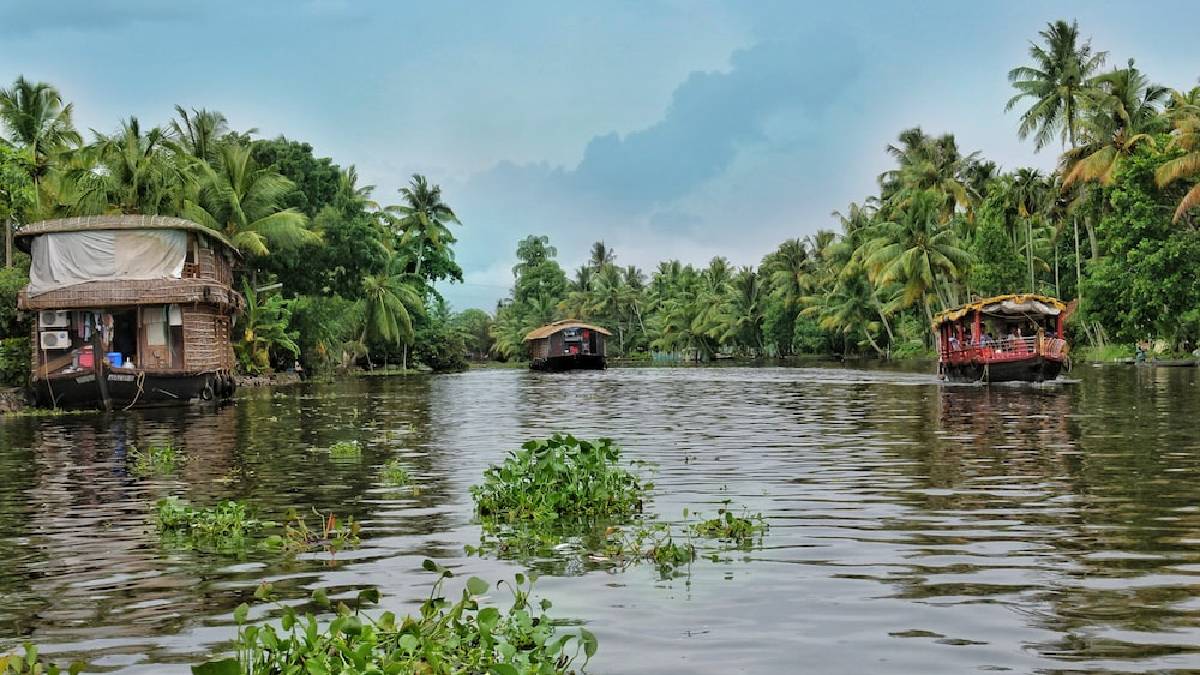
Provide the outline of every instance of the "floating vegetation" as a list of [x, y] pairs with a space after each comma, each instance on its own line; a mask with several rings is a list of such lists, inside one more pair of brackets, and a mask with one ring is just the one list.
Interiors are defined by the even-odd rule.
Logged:
[[411, 481], [411, 477], [408, 471], [405, 467], [399, 460], [393, 459], [385, 463], [380, 470], [380, 479], [386, 485], [393, 487], [401, 487], [408, 486]]
[[692, 526], [693, 531], [699, 536], [731, 541], [741, 544], [750, 542], [756, 537], [761, 537], [766, 531], [768, 526], [761, 513], [751, 514], [744, 512], [744, 517], [735, 516], [732, 511], [725, 508], [718, 509], [717, 517], [701, 521]]
[[173, 473], [178, 463], [182, 459], [180, 451], [171, 444], [158, 446], [153, 445], [144, 450], [134, 447], [129, 450], [127, 456], [130, 462], [130, 470], [133, 475], [141, 477], [152, 475], [160, 475]]
[[681, 543], [677, 541], [669, 525], [661, 523], [642, 525], [632, 528], [609, 528], [608, 535], [604, 550], [604, 558], [593, 555], [592, 559], [598, 561], [611, 560], [620, 565], [646, 560], [655, 563], [663, 576], [670, 576], [678, 567], [689, 564], [696, 559], [696, 548], [688, 538]]
[[195, 508], [176, 497], [168, 497], [158, 501], [156, 507], [158, 528], [165, 541], [172, 547], [230, 553], [241, 553], [252, 545], [254, 535], [274, 523], [253, 518], [244, 502], [224, 501], [212, 507]]
[[[31, 407], [22, 409], [3, 412], [0, 417], [6, 418], [27, 417], [57, 417], [96, 414], [101, 414], [100, 410], [81, 408], [82, 409], [46, 408], [41, 408]], [[0, 675], [4, 674], [4, 671], [0, 671]]]
[[286, 552], [295, 554], [323, 548], [331, 557], [343, 549], [357, 547], [360, 542], [361, 525], [351, 517], [341, 522], [334, 514], [324, 515], [314, 508], [312, 512], [316, 515], [319, 524], [318, 528], [309, 528], [307, 519], [294, 510], [289, 512], [282, 537], [272, 537], [268, 540], [271, 545], [278, 545]]
[[620, 465], [621, 450], [608, 439], [593, 441], [577, 439], [573, 436], [555, 435], [548, 439], [528, 441], [501, 464], [492, 466], [485, 471], [483, 484], [470, 487], [479, 517], [507, 522], [560, 523], [565, 521], [594, 522], [602, 520], [630, 518], [642, 512], [644, 496], [654, 485], [641, 483], [638, 476]]
[[6, 655], [0, 655], [0, 675], [58, 675], [65, 673], [72, 675], [82, 672], [86, 665], [81, 662], [74, 662], [65, 670], [55, 664], [47, 663], [39, 659], [37, 646], [27, 642], [24, 646], [24, 653], [19, 655], [14, 652]]
[[[444, 584], [454, 573], [427, 559], [422, 567], [439, 575], [417, 615], [398, 618], [389, 611], [371, 619], [361, 608], [379, 601], [379, 591], [370, 588], [359, 593], [353, 610], [344, 602], [338, 603], [335, 618], [323, 625], [311, 614], [298, 615], [293, 607], [276, 603], [283, 617], [278, 625], [247, 625], [248, 605], [240, 605], [233, 614], [239, 627], [235, 643], [236, 657], [212, 661], [193, 668], [194, 675], [240, 675], [244, 673], [426, 673], [432, 675], [456, 673], [489, 673], [500, 675], [572, 673], [585, 667], [598, 648], [597, 638], [585, 629], [562, 634], [548, 613], [552, 603], [544, 599], [535, 603], [531, 595], [533, 579], [517, 573], [513, 583], [501, 583], [511, 589], [513, 600], [508, 610], [481, 606], [478, 599], [489, 591], [489, 583], [476, 577], [468, 579], [457, 602], [452, 603], [445, 597]], [[323, 590], [313, 593], [313, 602], [322, 608], [331, 606]], [[270, 584], [261, 586], [254, 596], [261, 600], [271, 600]]]
[[340, 441], [329, 447], [329, 452], [332, 458], [353, 459], [361, 457], [362, 451], [362, 447], [358, 442], [352, 441]]

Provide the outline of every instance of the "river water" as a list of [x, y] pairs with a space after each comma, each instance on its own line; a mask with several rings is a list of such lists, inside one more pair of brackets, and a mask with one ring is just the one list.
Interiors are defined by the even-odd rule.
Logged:
[[[591, 673], [767, 673], [1164, 672], [1200, 669], [1200, 402], [1196, 369], [1076, 368], [1073, 383], [1036, 388], [942, 386], [927, 374], [834, 366], [797, 368], [645, 368], [556, 375], [494, 369], [437, 377], [369, 378], [246, 393], [227, 407], [0, 421], [0, 651], [30, 639], [47, 652], [124, 673], [179, 673], [225, 645], [234, 633], [232, 611], [266, 578], [284, 598], [302, 598], [319, 586], [346, 597], [365, 586], [379, 587], [387, 609], [410, 610], [433, 581], [420, 567], [425, 558], [492, 581], [532, 568], [541, 574], [535, 592], [554, 601], [553, 615], [585, 624], [601, 641]], [[765, 515], [770, 531], [748, 550], [719, 551], [667, 576], [646, 563], [615, 570], [568, 549], [524, 562], [463, 553], [480, 538], [468, 491], [484, 469], [522, 441], [559, 431], [614, 438], [631, 458], [647, 460], [656, 488], [646, 510], [666, 522], [683, 520], [683, 508], [710, 514], [727, 502]], [[164, 543], [155, 530], [153, 504], [167, 494], [205, 505], [226, 498], [247, 500], [263, 516], [280, 520], [289, 508], [352, 516], [363, 524], [361, 546], [331, 555], [323, 550], [294, 557], [257, 549], [238, 556], [182, 550]], [[171, 441], [187, 456], [172, 473], [148, 478], [129, 473], [128, 449]], [[379, 480], [379, 465], [395, 457], [411, 470], [417, 490], [389, 488]], [[322, 450], [343, 439], [362, 444], [361, 456], [335, 457]]]

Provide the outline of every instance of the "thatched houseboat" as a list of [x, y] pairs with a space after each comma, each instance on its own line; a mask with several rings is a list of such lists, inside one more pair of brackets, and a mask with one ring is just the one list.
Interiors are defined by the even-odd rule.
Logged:
[[573, 320], [557, 321], [529, 332], [523, 340], [529, 344], [531, 355], [531, 368], [536, 370], [559, 371], [578, 369], [603, 369], [606, 365], [605, 339], [612, 333], [601, 327]]
[[939, 354], [938, 375], [952, 382], [1041, 382], [1055, 380], [1068, 362], [1069, 344], [1066, 339], [1065, 322], [1068, 315], [1068, 306], [1056, 298], [1032, 294], [1011, 294], [982, 299], [939, 313], [933, 319]]
[[31, 386], [36, 399], [43, 405], [118, 407], [209, 401], [233, 394], [235, 364], [231, 341], [232, 323], [244, 300], [233, 288], [233, 265], [240, 254], [222, 234], [188, 220], [158, 216], [111, 215], [45, 221], [25, 226], [16, 233], [16, 244], [31, 255], [30, 283], [19, 295], [17, 307], [33, 313]]

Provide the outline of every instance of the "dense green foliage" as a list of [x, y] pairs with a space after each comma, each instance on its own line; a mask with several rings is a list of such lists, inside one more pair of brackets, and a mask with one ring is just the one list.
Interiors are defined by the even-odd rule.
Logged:
[[[291, 368], [298, 360], [308, 371], [406, 359], [410, 345], [418, 339], [438, 342], [418, 348], [418, 359], [437, 371], [463, 368], [468, 347], [462, 332], [447, 328], [457, 318], [442, 307], [432, 322], [425, 315], [442, 300], [432, 284], [462, 280], [462, 271], [454, 261], [452, 228], [459, 221], [438, 187], [419, 174], [397, 191], [401, 203], [383, 207], [372, 200], [374, 186], [360, 185], [355, 166], [341, 167], [328, 158], [316, 156], [310, 144], [286, 139], [253, 139], [253, 132], [232, 131], [220, 111], [175, 108], [175, 119], [155, 127], [133, 117], [121, 121], [113, 133], [97, 132], [89, 143], [74, 128], [71, 106], [53, 86], [19, 78], [10, 89], [0, 89], [0, 223], [6, 227], [53, 217], [119, 212], [183, 216], [225, 234], [245, 255], [237, 283], [250, 309], [238, 320], [235, 345], [242, 371], [252, 373]], [[0, 282], [0, 337], [26, 337], [27, 326], [6, 318], [15, 306], [15, 293], [27, 280], [27, 272], [8, 270]]]
[[[517, 243], [512, 291], [491, 316], [478, 309], [457, 316], [442, 306], [434, 284], [463, 280], [453, 252], [459, 220], [438, 186], [419, 174], [397, 190], [397, 205], [373, 202], [374, 186], [360, 185], [356, 169], [316, 155], [311, 145], [282, 137], [268, 140], [230, 129], [219, 111], [179, 109], [167, 125], [149, 126], [132, 117], [86, 142], [74, 127], [72, 106], [49, 84], [19, 79], [0, 93], [0, 219], [21, 224], [48, 217], [122, 211], [186, 216], [227, 234], [247, 256], [240, 274], [252, 281], [247, 294], [266, 315], [244, 319], [239, 335], [264, 335], [238, 347], [245, 370], [289, 369], [297, 359], [307, 370], [407, 362], [410, 349], [421, 363], [436, 370], [460, 370], [470, 357], [524, 358], [526, 333], [555, 319], [584, 319], [611, 330], [608, 354], [627, 358], [710, 359], [724, 356], [783, 357], [801, 353], [900, 355], [930, 353], [932, 313], [977, 297], [1006, 292], [1039, 292], [1081, 301], [1072, 325], [1078, 341], [1161, 339], [1186, 352], [1200, 342], [1200, 325], [1188, 271], [1198, 263], [1192, 235], [1200, 215], [1200, 87], [1179, 91], [1157, 84], [1130, 59], [1110, 69], [1108, 52], [1096, 50], [1073, 23], [1055, 20], [1030, 43], [1028, 62], [1008, 72], [1014, 91], [1006, 107], [1018, 113], [1017, 133], [1040, 150], [1063, 143], [1057, 169], [1047, 174], [1023, 166], [1004, 171], [975, 152], [961, 150], [953, 134], [904, 129], [886, 149], [893, 166], [879, 175], [875, 193], [835, 214], [839, 227], [782, 242], [755, 267], [737, 267], [719, 255], [703, 266], [667, 259], [650, 271], [619, 263], [619, 252], [597, 241], [585, 266], [566, 272], [547, 236], [530, 236]], [[27, 327], [0, 314], [0, 337], [24, 337]], [[0, 281], [0, 304], [21, 284], [23, 273], [11, 272]]]
[[815, 353], [929, 354], [931, 314], [974, 298], [1013, 292], [1038, 292], [1081, 301], [1076, 319], [1077, 341], [1165, 339], [1175, 349], [1190, 351], [1200, 340], [1200, 309], [1193, 270], [1200, 263], [1195, 234], [1200, 207], [1200, 87], [1178, 92], [1155, 84], [1130, 61], [1105, 72], [1106, 52], [1095, 51], [1073, 23], [1050, 23], [1030, 49], [1031, 62], [1008, 73], [1016, 93], [1007, 108], [1021, 110], [1018, 133], [1041, 149], [1057, 139], [1065, 143], [1058, 170], [1048, 175], [1026, 167], [1004, 172], [978, 154], [961, 152], [952, 134], [930, 135], [918, 127], [904, 130], [886, 150], [895, 166], [878, 176], [879, 192], [835, 215], [841, 228], [783, 242], [754, 268], [736, 268], [719, 256], [701, 268], [675, 260], [661, 262], [648, 278], [639, 268], [617, 266], [617, 254], [600, 241], [593, 246], [591, 261], [567, 280], [546, 237], [531, 237], [518, 244], [513, 292], [499, 306], [492, 330], [495, 353], [506, 358], [524, 355], [523, 334], [556, 318], [588, 319], [613, 331], [608, 353], [628, 357], [651, 350], [687, 359]]
[[234, 501], [225, 501], [210, 507], [194, 507], [175, 497], [168, 497], [158, 501], [156, 507], [156, 523], [165, 543], [172, 547], [226, 553], [241, 553], [253, 544], [253, 538], [273, 523], [254, 518], [246, 504]]
[[[459, 673], [491, 673], [497, 675], [550, 675], [583, 669], [598, 647], [595, 637], [587, 630], [561, 631], [547, 612], [552, 606], [546, 598], [536, 602], [531, 594], [534, 580], [518, 573], [512, 583], [503, 583], [512, 593], [512, 603], [506, 610], [480, 605], [480, 598], [489, 592], [491, 585], [476, 576], [467, 580], [457, 602], [445, 597], [444, 584], [454, 573], [427, 559], [423, 567], [439, 576], [416, 615], [399, 618], [390, 611], [373, 618], [361, 611], [365, 605], [378, 603], [379, 592], [370, 588], [359, 593], [353, 610], [345, 603], [338, 603], [335, 618], [323, 625], [311, 614], [300, 615], [291, 605], [278, 604], [282, 616], [279, 625], [247, 625], [248, 605], [240, 605], [234, 613], [240, 628], [235, 643], [236, 657], [217, 660], [192, 668], [195, 675], [281, 675], [291, 673], [316, 673], [332, 675], [367, 673], [425, 673], [431, 675], [449, 675]], [[313, 593], [314, 604], [327, 610], [331, 604], [323, 590]], [[270, 599], [269, 584], [256, 591], [256, 599]]]
[[621, 465], [621, 450], [608, 439], [592, 441], [578, 439], [573, 436], [555, 435], [547, 439], [527, 441], [519, 450], [511, 451], [503, 463], [490, 467], [485, 471], [483, 483], [470, 488], [479, 516], [510, 522], [530, 521], [539, 522], [596, 522], [600, 520], [628, 518], [641, 511], [644, 492], [652, 486], [642, 484], [637, 475]]

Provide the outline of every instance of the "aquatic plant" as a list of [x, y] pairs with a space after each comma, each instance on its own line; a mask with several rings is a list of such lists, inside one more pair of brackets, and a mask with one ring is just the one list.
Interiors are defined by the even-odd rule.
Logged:
[[744, 513], [744, 517], [738, 517], [725, 508], [720, 508], [715, 518], [707, 519], [693, 525], [692, 530], [699, 536], [739, 542], [744, 542], [761, 535], [767, 530], [768, 526], [761, 513], [755, 514]]
[[[512, 605], [505, 611], [478, 603], [491, 586], [477, 576], [467, 580], [458, 600], [452, 604], [445, 596], [444, 584], [454, 573], [427, 559], [422, 566], [439, 577], [416, 615], [399, 618], [390, 611], [373, 618], [362, 612], [362, 606], [379, 603], [379, 592], [373, 588], [360, 591], [353, 610], [343, 601], [336, 606], [336, 617], [323, 625], [311, 614], [299, 615], [292, 606], [276, 603], [282, 615], [279, 625], [247, 625], [248, 605], [240, 605], [233, 614], [239, 627], [235, 643], [236, 657], [212, 661], [193, 668], [194, 675], [224, 675], [292, 673], [425, 673], [431, 675], [448, 675], [452, 673], [490, 673], [501, 675], [571, 673], [584, 668], [599, 646], [594, 635], [582, 628], [572, 633], [561, 633], [547, 613], [552, 604], [545, 598], [535, 604], [531, 595], [533, 579], [517, 573], [513, 583], [500, 582], [512, 590]], [[327, 608], [331, 604], [323, 590], [313, 593], [314, 604]], [[271, 600], [271, 586], [265, 583], [254, 596], [261, 600]]]
[[691, 563], [696, 559], [696, 548], [688, 538], [681, 543], [676, 541], [671, 527], [663, 522], [630, 528], [609, 528], [604, 550], [606, 557], [618, 562], [635, 562], [641, 560], [647, 560], [656, 564], [664, 575], [670, 573], [677, 567]]
[[553, 523], [566, 520], [587, 521], [627, 518], [641, 512], [644, 496], [654, 485], [641, 483], [638, 476], [620, 464], [621, 450], [609, 439], [590, 441], [557, 434], [548, 439], [527, 441], [519, 450], [511, 452], [502, 464], [492, 466], [485, 471], [483, 483], [470, 488], [479, 517], [511, 522]]
[[333, 444], [328, 450], [332, 458], [356, 458], [361, 456], [362, 452], [362, 448], [359, 443], [352, 441], [340, 441]]
[[313, 508], [312, 512], [316, 515], [320, 524], [319, 528], [310, 528], [306, 519], [293, 509], [287, 514], [283, 537], [273, 536], [267, 540], [270, 545], [278, 545], [287, 553], [297, 553], [322, 548], [332, 556], [347, 547], [356, 547], [360, 542], [361, 524], [350, 517], [341, 522], [334, 514], [325, 515]]
[[37, 646], [27, 642], [24, 646], [24, 652], [21, 656], [14, 652], [6, 655], [0, 655], [0, 675], [59, 675], [63, 673], [75, 675], [83, 671], [85, 665], [81, 662], [74, 662], [65, 670], [55, 664], [45, 662], [39, 658]]
[[144, 450], [133, 447], [128, 451], [127, 457], [131, 464], [130, 470], [132, 474], [139, 477], [157, 474], [168, 474], [173, 473], [182, 453], [170, 443], [165, 445], [153, 445]]
[[275, 523], [253, 518], [246, 504], [234, 501], [223, 501], [214, 506], [195, 508], [176, 497], [168, 497], [158, 501], [156, 505], [157, 526], [160, 532], [169, 543], [177, 547], [226, 552], [239, 552], [245, 550], [250, 543], [247, 538]]
[[401, 487], [406, 486], [410, 483], [411, 477], [408, 471], [399, 460], [393, 459], [384, 464], [380, 470], [380, 477], [382, 482], [386, 485], [394, 487]]

